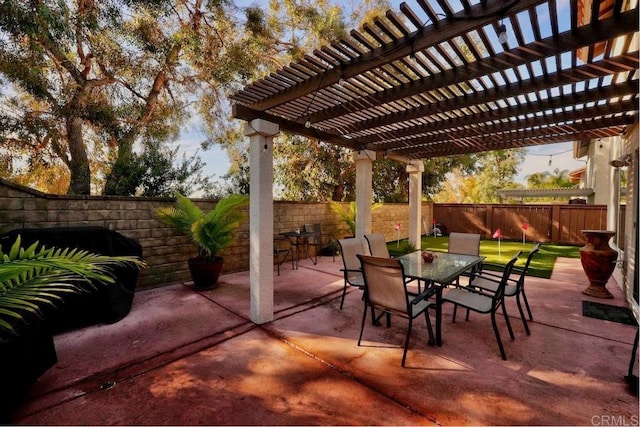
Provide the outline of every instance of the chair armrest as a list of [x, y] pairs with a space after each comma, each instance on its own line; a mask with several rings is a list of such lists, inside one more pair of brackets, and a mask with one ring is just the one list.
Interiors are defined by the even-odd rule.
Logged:
[[411, 300], [411, 305], [415, 305], [435, 294], [437, 289], [435, 287], [431, 287], [426, 289], [421, 293]]
[[363, 269], [340, 269], [339, 271], [347, 273], [345, 272], [360, 272], [361, 274], [362, 270]]
[[484, 272], [475, 275], [474, 277], [488, 278], [486, 279], [488, 279], [492, 277], [495, 278], [501, 279], [503, 275], [502, 273], [496, 273], [488, 271], [482, 271]]
[[[490, 282], [497, 283], [499, 284], [501, 281], [501, 275], [499, 279], [495, 276], [488, 276], [483, 274], [481, 275], [476, 275], [473, 279], [477, 278], [485, 280]], [[470, 284], [470, 286], [473, 286], [473, 280]]]
[[[489, 281], [495, 283], [500, 283], [502, 279], [502, 275], [498, 275], [488, 274], [484, 273], [476, 275], [472, 279], [478, 278]], [[511, 282], [517, 283], [518, 281], [517, 279], [513, 279], [509, 277], [507, 280]], [[469, 285], [473, 286], [473, 279]]]

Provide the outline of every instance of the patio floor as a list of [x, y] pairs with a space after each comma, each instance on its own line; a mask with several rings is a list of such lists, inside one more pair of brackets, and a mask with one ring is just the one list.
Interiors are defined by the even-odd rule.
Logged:
[[59, 362], [38, 380], [28, 401], [15, 415], [14, 424], [43, 425], [366, 425], [617, 425], [638, 425], [638, 399], [625, 383], [635, 332], [633, 326], [582, 316], [582, 300], [624, 306], [620, 290], [612, 279], [607, 287], [616, 297], [612, 300], [597, 300], [581, 293], [587, 282], [578, 259], [558, 259], [551, 280], [528, 278], [527, 292], [535, 320], [530, 322], [531, 336], [526, 335], [513, 301], [507, 303], [516, 339], [510, 342], [503, 320], [498, 319], [508, 359], [501, 360], [488, 316], [473, 314], [468, 322], [461, 316], [452, 324], [450, 304], [443, 307], [443, 347], [428, 347], [426, 326], [419, 318], [415, 323], [405, 370], [400, 365], [406, 321], [395, 318], [390, 328], [365, 325], [363, 347], [356, 346], [363, 306], [358, 289], [350, 289], [343, 311], [339, 309], [342, 280], [339, 270], [342, 261], [324, 257], [316, 267], [304, 259], [298, 271], [283, 263], [280, 276], [275, 276], [275, 321], [259, 326], [250, 321], [249, 272], [224, 275], [217, 290], [196, 292], [187, 283], [137, 292], [131, 314], [116, 324], [91, 327], [59, 335], [55, 340]]

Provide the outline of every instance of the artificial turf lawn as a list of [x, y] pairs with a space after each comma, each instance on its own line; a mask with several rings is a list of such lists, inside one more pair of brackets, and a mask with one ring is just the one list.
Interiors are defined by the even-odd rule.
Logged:
[[[505, 265], [518, 251], [522, 251], [516, 266], [523, 266], [530, 251], [536, 242], [508, 241], [501, 240], [499, 247], [498, 240], [480, 240], [480, 255], [485, 257], [484, 263], [491, 264]], [[529, 267], [528, 275], [550, 279], [556, 257], [579, 258], [579, 246], [566, 246], [543, 243], [539, 251], [534, 257]], [[439, 237], [423, 236], [421, 242], [422, 250], [429, 250], [446, 252], [448, 247], [448, 236]], [[396, 241], [388, 243], [389, 252], [393, 257], [410, 251], [406, 240], [401, 240], [398, 245]]]

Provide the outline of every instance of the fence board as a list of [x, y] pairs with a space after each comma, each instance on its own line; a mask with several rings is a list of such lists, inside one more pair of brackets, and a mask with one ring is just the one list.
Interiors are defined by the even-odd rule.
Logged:
[[523, 224], [527, 224], [528, 228], [525, 236], [526, 240], [535, 241], [577, 245], [585, 244], [586, 240], [581, 231], [585, 229], [606, 229], [607, 207], [603, 205], [560, 205], [538, 204], [517, 205], [507, 204], [434, 204], [433, 210], [436, 221], [446, 227], [448, 231], [479, 233], [485, 238], [489, 239], [497, 228], [501, 229], [503, 238], [509, 240], [518, 240], [523, 238]]

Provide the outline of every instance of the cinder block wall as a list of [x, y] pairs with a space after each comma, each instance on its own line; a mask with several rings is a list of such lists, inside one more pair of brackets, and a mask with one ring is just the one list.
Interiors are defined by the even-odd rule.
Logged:
[[[103, 226], [136, 240], [141, 244], [148, 267], [141, 272], [138, 286], [142, 288], [160, 286], [190, 279], [186, 260], [198, 253], [190, 241], [156, 219], [155, 212], [158, 207], [171, 204], [174, 200], [163, 198], [143, 198], [108, 196], [87, 196], [49, 195], [0, 179], [0, 233], [21, 228], [69, 227], [78, 226]], [[341, 218], [332, 211], [328, 203], [279, 202], [274, 202], [274, 234], [304, 227], [305, 223], [321, 223], [324, 231], [340, 238], [347, 235]], [[408, 228], [408, 204], [385, 204], [380, 208], [373, 211], [372, 232], [382, 232], [388, 241], [397, 239], [395, 224], [401, 223], [400, 238], [406, 238]], [[234, 244], [219, 253], [225, 259], [223, 273], [247, 270], [249, 266], [249, 226], [248, 221], [239, 228]], [[194, 199], [201, 209], [208, 210], [215, 208], [216, 200]], [[433, 210], [431, 203], [423, 203], [423, 215], [429, 225]]]

